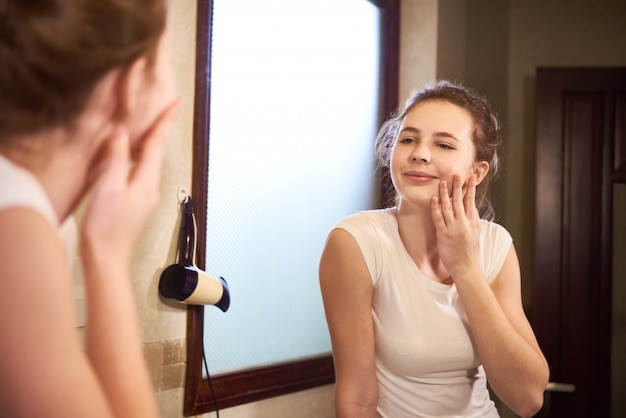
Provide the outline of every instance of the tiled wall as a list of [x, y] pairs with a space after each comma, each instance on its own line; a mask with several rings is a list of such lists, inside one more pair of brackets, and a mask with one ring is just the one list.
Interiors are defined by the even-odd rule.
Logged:
[[161, 392], [184, 387], [185, 371], [186, 364], [185, 341], [181, 339], [151, 342], [144, 344], [144, 353], [146, 362], [151, 376], [152, 382], [156, 392]]

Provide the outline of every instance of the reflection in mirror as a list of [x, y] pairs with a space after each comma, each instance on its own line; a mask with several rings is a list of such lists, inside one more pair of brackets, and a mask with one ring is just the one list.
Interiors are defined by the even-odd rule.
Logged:
[[356, 211], [377, 207], [379, 199], [373, 145], [378, 123], [379, 11], [368, 1], [341, 0], [273, 1], [273, 6], [253, 0], [215, 0], [214, 4], [206, 245], [206, 270], [227, 278], [233, 297], [232, 309], [224, 316], [209, 308], [205, 310], [204, 340], [210, 370], [215, 373], [329, 353], [330, 345], [317, 279], [317, 267], [326, 236], [338, 219]]
[[[334, 382], [330, 345], [317, 278], [319, 258], [328, 232], [339, 219], [358, 210], [379, 207], [386, 189], [374, 164], [373, 143], [380, 122], [397, 107], [399, 26], [399, 0], [283, 0], [263, 2], [252, 0], [198, 0], [198, 32], [194, 134], [193, 193], [198, 226], [198, 265], [212, 275], [226, 277], [233, 298], [229, 311], [223, 314], [212, 307], [189, 307], [187, 349], [188, 358], [184, 414], [188, 416], [240, 404]], [[203, 373], [202, 345], [205, 351], [214, 391]]]

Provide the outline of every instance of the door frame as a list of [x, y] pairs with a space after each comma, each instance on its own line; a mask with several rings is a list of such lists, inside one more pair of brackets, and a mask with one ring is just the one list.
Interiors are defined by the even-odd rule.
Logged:
[[[538, 339], [551, 367], [551, 380], [562, 383], [577, 383], [574, 394], [553, 394], [555, 403], [577, 404], [577, 413], [582, 413], [585, 408], [597, 417], [608, 417], [610, 413], [611, 368], [612, 210], [612, 184], [623, 179], [623, 174], [617, 169], [614, 156], [619, 143], [615, 138], [619, 135], [614, 109], [618, 107], [615, 87], [626, 93], [626, 68], [565, 68], [538, 68], [536, 82], [536, 126], [535, 231], [532, 324]], [[571, 156], [573, 142], [584, 136], [591, 145], [588, 155]], [[591, 192], [587, 210], [580, 218], [571, 219], [571, 213], [581, 213], [574, 202], [587, 203], [582, 200], [585, 187]], [[589, 276], [571, 269], [580, 263], [579, 256], [588, 257]], [[585, 115], [587, 122], [576, 119], [576, 109], [568, 108], [569, 98], [574, 106], [588, 106]], [[568, 361], [581, 356], [580, 351], [587, 353], [586, 362], [577, 365], [581, 370], [573, 370]], [[586, 229], [591, 242], [576, 242], [572, 237]], [[575, 335], [584, 346], [564, 346], [566, 337], [570, 339]], [[588, 158], [587, 179], [578, 172], [586, 156]], [[584, 376], [586, 381], [568, 382], [573, 376]], [[570, 182], [572, 178], [584, 182], [584, 188]], [[588, 129], [586, 133], [577, 131], [580, 124]]]

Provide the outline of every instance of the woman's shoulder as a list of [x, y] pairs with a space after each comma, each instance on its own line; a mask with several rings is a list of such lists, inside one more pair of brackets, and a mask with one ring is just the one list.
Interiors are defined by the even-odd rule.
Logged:
[[18, 166], [6, 158], [0, 155], [0, 210], [5, 208], [18, 207], [26, 208], [34, 210], [42, 215], [54, 226], [58, 226], [58, 219], [45, 191], [35, 176], [28, 171]]
[[357, 212], [344, 218], [336, 224], [335, 229], [342, 229], [348, 232], [357, 242], [362, 250], [368, 249], [369, 252], [376, 253], [382, 252], [384, 248], [391, 248], [398, 239], [398, 228], [395, 208], [368, 210]]
[[488, 220], [482, 219], [481, 224], [482, 239], [492, 239], [496, 238], [501, 239], [512, 239], [512, 238], [508, 230], [503, 226], [497, 222]]
[[387, 226], [390, 224], [397, 224], [395, 212], [396, 208], [389, 208], [385, 209], [376, 209], [359, 211], [343, 218], [337, 223], [336, 227], [340, 228], [344, 228], [349, 226], [354, 227], [366, 227]]
[[337, 223], [334, 230], [341, 229], [350, 234], [358, 246], [369, 271], [373, 283], [376, 283], [381, 275], [383, 263], [389, 253], [396, 253], [395, 249], [398, 241], [398, 232], [395, 208], [388, 209], [366, 210], [357, 212], [347, 216]]
[[512, 237], [505, 227], [495, 222], [483, 220], [482, 223], [480, 243], [480, 256], [483, 269], [489, 283], [493, 282], [500, 271], [513, 242]]

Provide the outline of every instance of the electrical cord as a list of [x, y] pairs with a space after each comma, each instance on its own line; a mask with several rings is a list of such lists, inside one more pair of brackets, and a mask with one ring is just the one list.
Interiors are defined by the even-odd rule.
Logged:
[[220, 417], [218, 405], [217, 400], [214, 389], [212, 383], [211, 376], [209, 372], [204, 346], [204, 342], [202, 338], [201, 337], [202, 343], [202, 349], [203, 361], [206, 375], [207, 375], [208, 382], [212, 397], [215, 407], [216, 418]]

